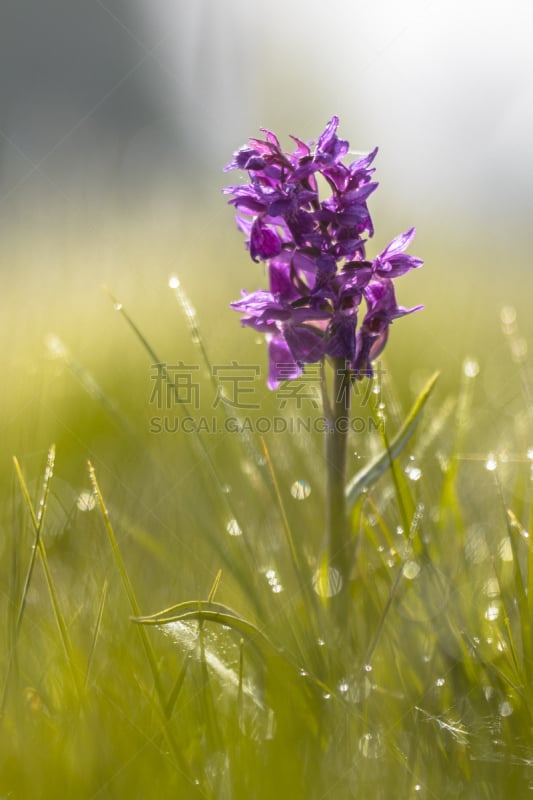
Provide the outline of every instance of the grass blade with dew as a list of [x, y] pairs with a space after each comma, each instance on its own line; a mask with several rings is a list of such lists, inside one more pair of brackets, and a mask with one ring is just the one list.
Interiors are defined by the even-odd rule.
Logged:
[[53, 444], [49, 450], [47, 460], [37, 512], [34, 509], [23, 473], [18, 460], [14, 458], [15, 471], [26, 503], [29, 511], [34, 531], [34, 544], [31, 555], [18, 614], [16, 630], [17, 636], [21, 626], [34, 567], [36, 554], [38, 551], [41, 558], [46, 582], [50, 596], [53, 610], [60, 637], [71, 672], [76, 689], [80, 694], [81, 688], [78, 673], [75, 663], [74, 652], [72, 644], [48, 561], [46, 550], [42, 536], [51, 482], [55, 464], [55, 448]]
[[[320, 636], [316, 625], [319, 611], [318, 606], [318, 596], [313, 592], [311, 579], [306, 564], [298, 551], [286, 512], [275, 472], [264, 437], [260, 437], [264, 455], [268, 467], [274, 490], [276, 500], [293, 568], [302, 597], [305, 601], [307, 610], [306, 616], [308, 625], [310, 629], [310, 639], [314, 644], [319, 640]], [[293, 633], [298, 642], [299, 640], [295, 625], [293, 628]], [[300, 642], [299, 646], [302, 656], [306, 651]], [[315, 653], [316, 649], [313, 645], [311, 652]]]
[[[264, 670], [265, 690], [270, 696], [270, 702], [274, 702], [273, 698], [276, 694], [285, 704], [288, 698], [299, 717], [309, 731], [316, 735], [318, 728], [318, 710], [321, 700], [325, 695], [332, 696], [332, 690], [318, 678], [300, 667], [283, 652], [277, 649], [267, 637], [252, 623], [238, 616], [224, 614], [209, 608], [207, 603], [199, 601], [195, 608], [186, 613], [157, 620], [142, 618], [133, 619], [139, 625], [164, 625], [189, 622], [195, 620], [202, 623], [212, 623], [232, 630], [251, 645], [253, 650], [259, 658]], [[239, 675], [235, 674], [235, 683], [238, 687]]]
[[357, 473], [349, 482], [346, 489], [348, 508], [352, 508], [357, 499], [363, 491], [377, 481], [379, 477], [387, 471], [392, 461], [396, 459], [410, 440], [420, 421], [423, 410], [435, 386], [440, 373], [435, 373], [427, 383], [418, 397], [401, 428], [389, 443], [389, 449], [373, 459], [371, 463]]
[[[283, 665], [283, 672], [295, 677], [300, 675], [300, 668], [286, 653], [279, 650], [260, 628], [231, 609], [221, 604], [198, 600], [178, 604], [160, 612], [147, 616], [137, 616], [132, 619], [136, 624], [157, 626], [192, 620], [211, 622], [230, 628], [250, 642], [263, 659], [266, 665], [270, 663], [275, 672], [275, 666]], [[316, 677], [310, 676], [309, 681], [317, 691], [327, 691], [328, 687]]]
[[[507, 631], [511, 653], [515, 667], [525, 684], [530, 683], [533, 670], [533, 648], [531, 620], [527, 594], [527, 585], [522, 574], [521, 562], [522, 560], [517, 538], [522, 529], [513, 513], [509, 509], [506, 504], [500, 479], [497, 469], [492, 472], [496, 486], [497, 493], [504, 516], [507, 529], [508, 539], [511, 549], [513, 577], [513, 590], [511, 598], [507, 592], [502, 591], [502, 598], [505, 614], [504, 619]], [[519, 649], [513, 638], [513, 631], [510, 621], [513, 607], [517, 608], [519, 616], [523, 661], [520, 665]]]
[[62, 359], [68, 369], [89, 396], [100, 404], [106, 413], [121, 430], [130, 437], [137, 439], [137, 435], [134, 429], [121, 413], [115, 402], [107, 396], [95, 379], [86, 368], [75, 359], [60, 338], [52, 333], [47, 335], [45, 343], [51, 356], [56, 359]]
[[[155, 655], [150, 641], [145, 630], [140, 628], [139, 633], [151, 674], [159, 705], [165, 737], [173, 755], [177, 767], [193, 785], [194, 780], [190, 773], [188, 766], [177, 746], [168, 724], [166, 713], [166, 702]], [[117, 568], [120, 575], [122, 584], [130, 605], [131, 610], [134, 616], [140, 616], [140, 611], [131, 581], [121, 554], [111, 521], [108, 510], [99, 486], [93, 466], [89, 461], [88, 467], [90, 479], [102, 516]]]
[[[227, 404], [224, 400], [224, 393], [221, 388], [220, 382], [217, 378], [215, 369], [211, 360], [200, 328], [197, 319], [196, 312], [179, 279], [175, 274], [169, 277], [168, 284], [183, 312], [189, 326], [192, 341], [199, 349], [211, 383], [215, 391], [216, 397], [222, 397], [222, 406], [225, 417], [229, 420], [229, 413]], [[247, 457], [251, 457], [252, 462], [263, 479], [264, 485], [271, 491], [272, 486], [266, 475], [260, 453], [257, 448], [255, 443], [247, 430], [241, 425], [238, 439]], [[235, 414], [237, 410], [234, 406], [233, 413]]]
[[[255, 591], [255, 585], [251, 577], [253, 573], [246, 563], [238, 563], [243, 560], [236, 556], [243, 551], [232, 549], [231, 553], [225, 549], [219, 536], [210, 537], [210, 542], [214, 546], [216, 553], [224, 562], [227, 567], [238, 579], [241, 586], [245, 588], [248, 598], [254, 605], [257, 612], [261, 614], [263, 610], [260, 593]], [[228, 494], [225, 490], [225, 483], [221, 480], [210, 452], [205, 443], [199, 430], [195, 428], [192, 440], [196, 446], [198, 456], [206, 465], [226, 514], [241, 529], [238, 520], [238, 515]], [[108, 288], [104, 286], [104, 290], [113, 304], [114, 308], [120, 313], [144, 349], [158, 368], [162, 377], [168, 384], [172, 386], [165, 364], [159, 357], [147, 339], [125, 309], [122, 303], [117, 300]], [[232, 537], [239, 540], [247, 555], [251, 565], [253, 565], [253, 554], [250, 549], [250, 544], [246, 536]], [[175, 395], [176, 403], [180, 406], [186, 416], [193, 416], [188, 404], [180, 397], [176, 388]]]
[[47, 461], [38, 505], [39, 511], [35, 513], [30, 494], [17, 458], [13, 457], [14, 466], [20, 489], [30, 514], [34, 535], [34, 540], [25, 576], [20, 600], [14, 621], [13, 638], [9, 656], [0, 709], [0, 715], [4, 712], [14, 655], [22, 622], [26, 608], [27, 598], [33, 575], [38, 549], [38, 544], [40, 539], [45, 516], [50, 485], [55, 459], [55, 448], [53, 444], [48, 451]]

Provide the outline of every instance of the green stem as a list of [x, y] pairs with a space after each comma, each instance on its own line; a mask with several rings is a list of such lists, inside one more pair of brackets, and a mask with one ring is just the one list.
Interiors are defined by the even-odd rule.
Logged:
[[[329, 424], [325, 433], [326, 484], [326, 530], [328, 573], [331, 593], [335, 592], [334, 585], [340, 577], [340, 594], [345, 595], [348, 588], [349, 573], [351, 564], [350, 551], [350, 542], [346, 496], [346, 469], [350, 403], [350, 373], [342, 359], [332, 359], [334, 374], [332, 385], [332, 395], [324, 406], [324, 412]], [[338, 574], [332, 573], [333, 568]]]

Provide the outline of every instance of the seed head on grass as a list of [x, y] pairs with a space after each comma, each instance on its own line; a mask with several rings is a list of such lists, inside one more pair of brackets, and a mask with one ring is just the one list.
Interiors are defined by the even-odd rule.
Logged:
[[[269, 289], [244, 294], [232, 307], [244, 315], [242, 324], [266, 335], [269, 348], [269, 388], [276, 389], [280, 381], [300, 377], [304, 364], [321, 361], [326, 357], [343, 360], [354, 376], [372, 375], [372, 362], [381, 352], [387, 341], [389, 327], [393, 320], [418, 310], [421, 306], [408, 309], [397, 304], [393, 280], [424, 263], [420, 259], [405, 253], [414, 236], [414, 228], [398, 236], [373, 260], [367, 260], [365, 245], [375, 231], [366, 200], [379, 185], [372, 179], [376, 150], [346, 165], [342, 162], [349, 150], [349, 143], [337, 137], [338, 118], [334, 115], [314, 145], [293, 137], [296, 147], [292, 153], [284, 152], [275, 134], [264, 130], [265, 139], [252, 139], [234, 155], [226, 170], [240, 169], [248, 172], [250, 182], [225, 189], [237, 211], [237, 226], [245, 234], [247, 247], [253, 260], [267, 262]], [[326, 198], [321, 197], [318, 175], [331, 191]]]

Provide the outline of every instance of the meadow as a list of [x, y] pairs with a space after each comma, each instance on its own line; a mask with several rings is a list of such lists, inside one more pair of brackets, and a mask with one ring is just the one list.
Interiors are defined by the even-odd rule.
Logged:
[[[227, 307], [243, 286], [256, 287], [223, 201], [201, 217], [155, 213], [148, 220], [102, 212], [97, 237], [78, 220], [57, 231], [35, 225], [28, 239], [21, 228], [6, 235], [3, 255], [1, 521], [0, 796], [11, 798], [273, 798], [526, 798], [533, 789], [532, 717], [533, 713], [533, 566], [531, 544], [533, 439], [524, 293], [508, 292], [489, 274], [474, 302], [460, 259], [423, 232], [417, 248], [426, 259], [425, 269], [402, 288], [401, 300], [426, 303], [426, 310], [393, 329], [379, 385], [356, 396], [353, 417], [361, 421], [349, 436], [350, 526], [355, 554], [342, 633], [331, 618], [328, 588], [320, 580], [318, 556], [324, 532], [324, 470], [320, 426], [290, 433], [291, 420], [320, 417], [312, 392], [303, 399], [267, 391], [264, 347]], [[458, 292], [443, 294], [440, 277], [446, 269]], [[229, 403], [237, 375], [248, 392]], [[279, 420], [279, 431], [257, 424], [257, 419]], [[472, 275], [484, 269], [464, 253]], [[207, 422], [183, 430], [183, 417]], [[241, 432], [227, 418], [251, 421]]]

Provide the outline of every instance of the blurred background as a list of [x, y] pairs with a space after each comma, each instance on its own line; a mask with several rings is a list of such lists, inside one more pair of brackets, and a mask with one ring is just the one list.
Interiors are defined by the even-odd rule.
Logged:
[[[530, 331], [533, 103], [533, 12], [528, 0], [467, 0], [376, 0], [372, 5], [355, 0], [272, 1], [258, 6], [244, 0], [156, 0], [89, 0], [76, 4], [63, 0], [4, 0], [0, 14], [0, 270], [2, 350], [2, 418], [9, 444], [3, 459], [15, 452], [37, 452], [69, 430], [82, 449], [93, 447], [94, 424], [87, 440], [78, 432], [76, 419], [93, 413], [89, 378], [135, 417], [135, 396], [146, 405], [150, 389], [148, 360], [101, 288], [105, 283], [129, 311], [164, 361], [185, 357], [190, 348], [188, 327], [167, 285], [169, 274], [178, 274], [194, 306], [213, 360], [253, 357], [264, 365], [265, 354], [226, 305], [245, 287], [252, 291], [264, 281], [261, 267], [250, 263], [220, 190], [229, 179], [221, 171], [233, 152], [261, 127], [274, 129], [285, 144], [289, 133], [314, 140], [334, 113], [341, 117], [340, 133], [357, 152], [381, 147], [376, 164], [380, 189], [370, 201], [377, 232], [368, 249], [371, 255], [398, 233], [415, 224], [418, 236], [411, 251], [426, 260], [424, 268], [399, 282], [399, 301], [406, 305], [424, 302], [426, 310], [394, 326], [386, 366], [406, 395], [415, 391], [422, 378], [437, 368], [453, 388], [465, 357], [475, 357], [494, 419], [514, 401], [518, 389], [507, 380], [508, 370], [517, 370], [500, 327], [501, 307], [514, 306], [521, 336], [514, 361], [524, 361]], [[82, 381], [73, 363], [88, 373]]]

